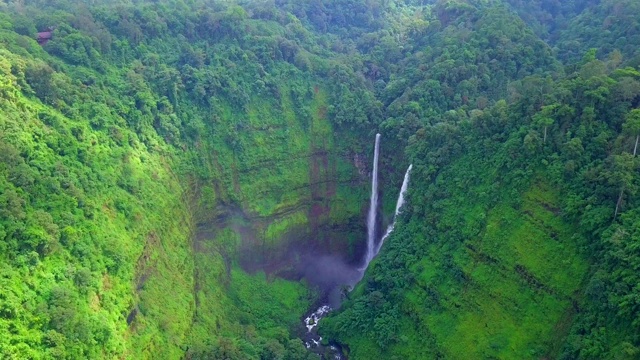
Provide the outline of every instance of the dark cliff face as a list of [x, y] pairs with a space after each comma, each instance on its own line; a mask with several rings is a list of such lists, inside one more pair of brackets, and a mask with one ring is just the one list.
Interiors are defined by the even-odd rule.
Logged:
[[[269, 274], [298, 280], [305, 276], [310, 259], [329, 255], [345, 266], [356, 264], [362, 256], [365, 228], [364, 220], [368, 195], [368, 172], [365, 165], [368, 154], [358, 149], [366, 147], [356, 135], [337, 132], [327, 115], [328, 98], [327, 91], [321, 84], [309, 82], [302, 104], [294, 105], [285, 81], [277, 98], [260, 98], [240, 111], [225, 112], [222, 121], [232, 123], [243, 122], [250, 130], [236, 132], [232, 143], [221, 137], [202, 138], [199, 150], [205, 169], [209, 169], [205, 178], [193, 182], [192, 197], [196, 226], [195, 238], [197, 243], [226, 244], [221, 247], [228, 263], [237, 261], [244, 269], [252, 273], [261, 270]], [[297, 107], [304, 107], [306, 111], [301, 113]]]
[[[226, 253], [227, 262], [237, 260], [244, 269], [252, 273], [259, 271], [293, 280], [308, 279], [313, 283], [325, 283], [318, 274], [324, 267], [317, 259], [330, 257], [334, 265], [346, 267], [358, 265], [366, 245], [362, 235], [366, 233], [365, 224], [367, 177], [362, 175], [363, 171], [357, 169], [353, 160], [362, 157], [351, 154], [340, 154], [339, 150], [325, 146], [313, 150], [309, 155], [294, 160], [308, 167], [308, 183], [298, 184], [298, 188], [291, 188], [288, 203], [270, 213], [262, 215], [250, 212], [255, 203], [240, 192], [235, 195], [246, 200], [236, 203], [203, 204], [197, 211], [195, 242], [218, 242], [221, 235], [231, 230], [236, 239]], [[273, 197], [277, 192], [266, 189], [262, 197]], [[238, 172], [236, 177], [241, 181], [250, 174]], [[290, 161], [285, 154], [275, 157]], [[286, 184], [288, 179], [283, 177], [278, 179]]]

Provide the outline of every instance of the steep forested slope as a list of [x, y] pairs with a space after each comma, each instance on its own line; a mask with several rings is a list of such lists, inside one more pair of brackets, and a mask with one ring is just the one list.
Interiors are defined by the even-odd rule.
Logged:
[[586, 9], [596, 6], [602, 1], [598, 0], [565, 1], [549, 0], [534, 0], [530, 1], [516, 0], [507, 0], [506, 2], [510, 4], [513, 10], [542, 38], [552, 42], [556, 40], [560, 33], [567, 29], [567, 23], [572, 20]]
[[[637, 257], [634, 238], [637, 176], [638, 161], [633, 155], [637, 131], [634, 127], [639, 113], [619, 90], [627, 83], [638, 83], [638, 71], [621, 69], [607, 76], [604, 63], [595, 60], [583, 64], [580, 72], [552, 85], [540, 100], [547, 104], [540, 108], [530, 103], [536, 93], [528, 93], [510, 105], [503, 101], [482, 111], [475, 110], [468, 116], [423, 127], [410, 139], [407, 154], [414, 166], [409, 201], [402, 218], [362, 285], [352, 295], [343, 312], [325, 324], [328, 335], [345, 337], [355, 358], [377, 357], [383, 354], [414, 358], [443, 356], [447, 358], [490, 357], [507, 358], [552, 357], [579, 358], [634, 357], [637, 353], [637, 333], [633, 301], [635, 280], [629, 267]], [[592, 97], [597, 89], [606, 96]]]
[[637, 1], [619, 1], [603, 0], [596, 6], [587, 8], [578, 16], [568, 21], [566, 30], [562, 31], [557, 42], [557, 51], [561, 57], [574, 61], [578, 59], [589, 49], [596, 49], [601, 57], [608, 55], [616, 50], [629, 60], [633, 58], [633, 62], [636, 66], [640, 61], [638, 47], [640, 25], [637, 15], [640, 5]]
[[[640, 131], [640, 75], [637, 56], [638, 36], [635, 1], [533, 2], [488, 0], [390, 1], [140, 1], [33, 1], [0, 3], [0, 358], [159, 358], [298, 359], [313, 358], [294, 333], [301, 317], [318, 297], [313, 281], [334, 286], [336, 273], [359, 262], [363, 249], [372, 142], [376, 132], [382, 133], [380, 224], [386, 225], [406, 166], [413, 163], [408, 203], [378, 257], [341, 308], [319, 326], [326, 339], [341, 344], [349, 358], [493, 358], [634, 359], [640, 354], [639, 291], [637, 138]], [[51, 39], [37, 44], [38, 31], [50, 32]]]
[[[637, 68], [624, 68], [623, 56], [613, 54], [604, 62], [596, 59], [596, 50], [585, 53], [582, 61], [563, 70], [550, 61], [531, 67], [541, 74], [510, 82], [506, 89], [494, 84], [492, 98], [487, 91], [469, 92], [483, 101], [453, 102], [440, 91], [432, 93], [449, 101], [439, 112], [440, 102], [428, 97], [418, 82], [408, 82], [407, 77], [447, 64], [445, 59], [414, 60], [395, 75], [402, 91], [389, 94], [394, 101], [385, 101], [387, 117], [382, 135], [411, 134], [404, 154], [414, 166], [407, 207], [380, 255], [339, 313], [322, 325], [326, 335], [344, 342], [353, 358], [562, 358], [635, 358], [639, 352], [634, 271], [630, 270], [637, 259], [635, 236], [638, 176], [638, 161], [635, 156], [640, 85]], [[455, 22], [465, 19], [470, 10], [478, 14], [496, 13], [495, 9], [465, 7], [453, 13]], [[481, 37], [479, 27], [472, 34], [488, 41], [500, 29], [495, 26]], [[426, 76], [437, 87], [447, 83], [444, 77]], [[513, 61], [526, 64], [527, 52], [517, 52]], [[449, 94], [462, 98], [465, 91], [459, 88]], [[452, 7], [449, 1], [443, 12], [451, 15]], [[423, 98], [411, 103], [409, 96]], [[462, 85], [462, 78], [451, 83]], [[418, 129], [405, 129], [411, 124]], [[500, 19], [510, 16], [503, 12]]]

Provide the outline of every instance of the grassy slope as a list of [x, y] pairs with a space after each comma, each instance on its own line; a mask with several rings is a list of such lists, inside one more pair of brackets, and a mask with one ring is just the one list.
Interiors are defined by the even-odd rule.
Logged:
[[[504, 204], [499, 204], [489, 211], [484, 234], [465, 243], [466, 249], [455, 254], [455, 261], [469, 279], [459, 294], [451, 294], [453, 306], [449, 306], [447, 311], [427, 315], [425, 322], [441, 346], [451, 358], [486, 357], [509, 358], [534, 358], [543, 356], [548, 349], [558, 349], [553, 345], [568, 330], [565, 316], [572, 314], [571, 298], [578, 289], [587, 267], [571, 237], [573, 233], [571, 227], [559, 220], [553, 213], [557, 205], [557, 195], [543, 184], [535, 184], [522, 196], [522, 208], [518, 210]], [[429, 283], [429, 269], [420, 273], [419, 284], [424, 286]], [[441, 294], [450, 294], [445, 285], [438, 288]], [[428, 259], [421, 264], [428, 269], [430, 260]]]

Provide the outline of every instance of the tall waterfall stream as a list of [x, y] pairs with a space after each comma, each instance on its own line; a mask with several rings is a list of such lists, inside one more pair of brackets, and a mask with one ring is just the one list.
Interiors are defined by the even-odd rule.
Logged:
[[332, 310], [332, 306], [339, 306], [343, 289], [348, 288], [353, 288], [362, 278], [369, 264], [379, 252], [385, 239], [392, 233], [399, 213], [405, 202], [405, 195], [408, 188], [410, 173], [412, 169], [412, 165], [409, 166], [405, 174], [398, 198], [392, 223], [388, 227], [385, 233], [376, 245], [376, 224], [378, 204], [378, 166], [380, 139], [381, 135], [376, 133], [374, 149], [374, 158], [372, 176], [372, 187], [369, 210], [367, 220], [367, 250], [365, 256], [363, 265], [354, 272], [349, 274], [345, 274], [344, 278], [346, 283], [333, 289], [316, 310], [306, 315], [303, 321], [306, 332], [302, 337], [306, 348], [316, 353], [324, 356], [328, 355], [337, 360], [343, 359], [342, 351], [339, 347], [333, 344], [326, 346], [322, 345], [322, 339], [317, 332], [317, 327], [319, 320], [326, 316]]

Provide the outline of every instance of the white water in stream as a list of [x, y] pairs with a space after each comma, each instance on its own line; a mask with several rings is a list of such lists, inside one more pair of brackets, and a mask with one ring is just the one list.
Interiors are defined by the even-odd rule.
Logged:
[[340, 349], [334, 345], [326, 346], [322, 345], [322, 337], [317, 334], [317, 330], [313, 329], [317, 327], [319, 321], [331, 311], [331, 307], [327, 305], [323, 305], [314, 312], [308, 315], [304, 320], [307, 332], [303, 339], [304, 344], [307, 349], [316, 352], [317, 354], [321, 354], [323, 359], [333, 358], [335, 360], [342, 360], [343, 358]]
[[376, 245], [375, 246], [376, 224], [376, 218], [378, 202], [378, 162], [379, 152], [380, 134], [376, 134], [374, 150], [374, 157], [372, 177], [372, 188], [369, 212], [367, 222], [368, 235], [367, 238], [367, 250], [364, 264], [361, 270], [364, 271], [368, 266], [368, 265], [375, 255]]
[[405, 194], [408, 188], [410, 173], [412, 169], [412, 163], [408, 168], [405, 174], [403, 182], [397, 202], [395, 210], [394, 217], [392, 223], [388, 227], [386, 232], [379, 242], [376, 248], [375, 252], [374, 257], [378, 254], [383, 244], [385, 239], [390, 235], [394, 228], [397, 217], [405, 201]]

